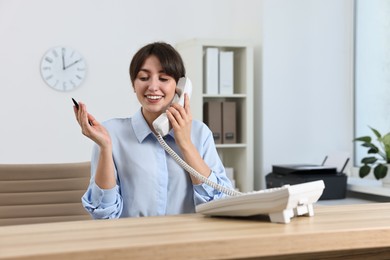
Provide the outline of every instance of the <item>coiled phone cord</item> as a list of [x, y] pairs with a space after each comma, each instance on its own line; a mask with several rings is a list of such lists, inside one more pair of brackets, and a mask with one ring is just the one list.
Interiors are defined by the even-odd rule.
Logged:
[[181, 157], [177, 155], [173, 149], [167, 144], [163, 138], [160, 133], [157, 133], [157, 138], [159, 142], [161, 145], [170, 156], [172, 156], [175, 161], [184, 169], [194, 177], [199, 180], [211, 187], [227, 195], [232, 196], [236, 196], [242, 194], [239, 192], [228, 188], [218, 184], [211, 181], [207, 178], [199, 173], [185, 162]]

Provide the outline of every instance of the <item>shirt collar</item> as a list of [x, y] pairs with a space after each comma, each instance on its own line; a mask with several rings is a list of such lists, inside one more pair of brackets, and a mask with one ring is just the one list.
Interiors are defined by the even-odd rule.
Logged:
[[[135, 132], [136, 137], [141, 144], [149, 135], [153, 134], [153, 133], [149, 127], [149, 126], [144, 117], [142, 113], [142, 108], [135, 113], [132, 119], [132, 123], [134, 134]], [[171, 129], [168, 135], [174, 137], [173, 130]]]

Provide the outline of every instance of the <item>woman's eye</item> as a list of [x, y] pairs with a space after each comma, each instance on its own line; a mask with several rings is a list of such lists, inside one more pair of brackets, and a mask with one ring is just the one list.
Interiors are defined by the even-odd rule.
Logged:
[[142, 77], [137, 77], [142, 81], [147, 81], [148, 79], [148, 77], [144, 77], [140, 76]]
[[169, 80], [170, 79], [164, 78], [160, 78], [160, 81], [165, 82]]

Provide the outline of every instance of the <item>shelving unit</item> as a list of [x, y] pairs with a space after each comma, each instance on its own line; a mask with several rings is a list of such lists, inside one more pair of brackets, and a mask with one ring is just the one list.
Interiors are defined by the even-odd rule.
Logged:
[[[203, 120], [203, 104], [208, 101], [232, 101], [236, 102], [237, 143], [231, 144], [217, 144], [216, 147], [225, 167], [232, 167], [234, 170], [234, 178], [236, 183], [236, 187], [241, 191], [245, 192], [253, 190], [253, 159], [254, 161], [253, 129], [253, 47], [245, 42], [236, 40], [193, 39], [188, 41], [177, 44], [176, 48], [183, 58], [186, 67], [187, 75], [192, 80], [193, 90], [191, 100], [191, 109], [194, 119]], [[215, 47], [222, 51], [233, 51], [234, 55], [234, 90], [232, 95], [211, 95], [203, 93], [204, 73], [203, 62], [205, 49], [209, 47]]]

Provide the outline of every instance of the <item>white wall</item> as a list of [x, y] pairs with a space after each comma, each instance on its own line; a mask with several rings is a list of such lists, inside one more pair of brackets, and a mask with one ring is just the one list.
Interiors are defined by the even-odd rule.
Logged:
[[352, 56], [353, 0], [297, 0], [293, 1], [283, 0], [265, 0], [263, 7], [262, 54], [262, 85], [261, 104], [256, 108], [262, 112], [261, 134], [257, 135], [255, 151], [261, 159], [256, 162], [255, 169], [262, 174], [257, 175], [256, 183], [257, 187], [265, 184], [262, 180], [266, 174], [270, 172], [273, 164], [306, 163], [320, 164], [326, 155], [336, 151], [344, 151], [352, 153], [353, 125]]
[[[261, 0], [246, 0], [244, 5], [241, 0], [200, 0], [194, 1], [184, 0], [148, 1], [122, 0], [109, 1], [99, 0], [36, 0], [32, 1], [14, 0], [0, 0], [0, 87], [1, 91], [0, 110], [1, 125], [0, 130], [0, 163], [72, 162], [89, 160], [92, 143], [82, 135], [74, 118], [71, 97], [86, 102], [90, 112], [99, 120], [105, 120], [112, 117], [126, 117], [131, 115], [138, 109], [139, 105], [131, 86], [128, 74], [129, 63], [134, 52], [143, 45], [152, 41], [162, 40], [172, 44], [192, 38], [217, 38], [226, 39], [237, 38], [252, 39], [260, 47]], [[88, 67], [87, 78], [83, 85], [78, 89], [69, 93], [63, 93], [52, 90], [42, 81], [39, 70], [40, 62], [43, 55], [49, 48], [58, 45], [67, 45], [80, 51], [86, 60]]]

